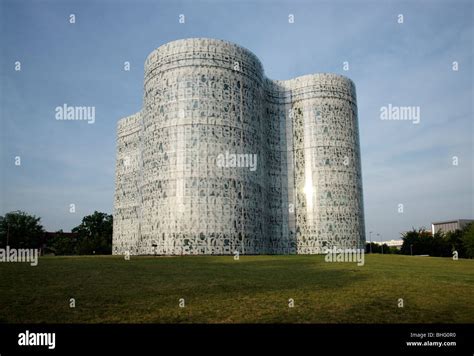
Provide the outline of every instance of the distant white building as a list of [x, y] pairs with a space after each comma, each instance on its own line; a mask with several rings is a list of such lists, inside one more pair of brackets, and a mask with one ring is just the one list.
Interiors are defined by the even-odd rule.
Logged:
[[460, 230], [464, 228], [465, 226], [474, 221], [473, 219], [459, 219], [457, 220], [453, 220], [437, 222], [433, 222], [432, 225], [432, 233], [433, 235], [438, 232], [440, 231], [447, 232], [452, 232], [458, 229]]
[[373, 243], [380, 245], [386, 244], [387, 246], [391, 247], [395, 247], [399, 249], [400, 249], [403, 244], [403, 240], [391, 240], [387, 241], [374, 241]]

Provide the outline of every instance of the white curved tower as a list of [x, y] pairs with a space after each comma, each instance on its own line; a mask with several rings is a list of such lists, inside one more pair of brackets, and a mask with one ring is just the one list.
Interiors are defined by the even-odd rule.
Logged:
[[144, 106], [141, 112], [119, 121], [113, 244], [113, 254], [230, 254], [237, 250], [242, 254], [322, 253], [321, 247], [360, 247], [365, 241], [361, 175], [355, 87], [349, 79], [333, 74], [316, 74], [285, 81], [273, 81], [265, 78], [262, 66], [257, 57], [245, 48], [225, 41], [210, 39], [186, 39], [171, 42], [158, 48], [149, 55], [145, 64]]

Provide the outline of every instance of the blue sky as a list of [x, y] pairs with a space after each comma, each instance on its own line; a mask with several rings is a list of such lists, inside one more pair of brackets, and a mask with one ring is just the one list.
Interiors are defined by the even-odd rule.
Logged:
[[[114, 184], [116, 120], [141, 110], [144, 60], [153, 49], [171, 40], [190, 37], [210, 37], [233, 41], [248, 48], [261, 59], [267, 76], [273, 79], [285, 79], [317, 72], [331, 72], [347, 75], [357, 86], [367, 238], [372, 230], [374, 240], [398, 239], [401, 231], [422, 226], [429, 227], [432, 221], [474, 217], [473, 200], [474, 187], [473, 178], [473, 4], [469, 1], [324, 1], [251, 2], [195, 1], [18, 1], [0, 0], [1, 43], [0, 120], [0, 214], [19, 209], [40, 216], [46, 230], [70, 229], [79, 224], [83, 216], [96, 210], [112, 213]], [[56, 121], [54, 109], [63, 104], [96, 107], [96, 122], [91, 125], [83, 121]], [[408, 121], [384, 121], [380, 119], [380, 107], [389, 105], [421, 107], [421, 120], [418, 126]], [[123, 71], [124, 60], [131, 62], [131, 72]], [[186, 24], [178, 24], [179, 13], [186, 15]], [[69, 24], [69, 14], [76, 14], [76, 24]], [[21, 166], [14, 166], [14, 156], [21, 156]], [[288, 14], [294, 14], [296, 23], [288, 24]], [[459, 71], [452, 71], [453, 60], [459, 62]], [[14, 71], [15, 61], [21, 61], [21, 71]], [[69, 213], [69, 204], [76, 204], [76, 213]], [[400, 13], [405, 17], [403, 25], [396, 22]], [[349, 71], [343, 71], [343, 61], [349, 61]], [[453, 155], [460, 159], [457, 167], [452, 164]], [[399, 203], [403, 204], [403, 213], [398, 212]]]

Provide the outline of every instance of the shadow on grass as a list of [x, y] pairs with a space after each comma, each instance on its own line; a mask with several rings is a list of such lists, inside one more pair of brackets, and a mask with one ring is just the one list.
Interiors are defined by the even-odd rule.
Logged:
[[[119, 258], [77, 258], [45, 259], [35, 268], [18, 265], [0, 266], [0, 284], [7, 287], [0, 290], [0, 304], [6, 306], [0, 314], [0, 320], [9, 322], [99, 322], [112, 318], [111, 313], [132, 321], [149, 320], [149, 314], [159, 314], [165, 320], [175, 320], [170, 316], [180, 312], [177, 308], [178, 299], [184, 297], [192, 310], [193, 306], [213, 317], [208, 319], [204, 315], [201, 320], [218, 320], [229, 312], [232, 316], [236, 307], [230, 304], [241, 304], [252, 303], [258, 312], [257, 306], [273, 305], [282, 301], [284, 306], [289, 296], [317, 291], [335, 293], [341, 289], [356, 285], [368, 277], [354, 266], [348, 268], [339, 264], [328, 264], [319, 258], [267, 258], [254, 260], [244, 258], [235, 262], [231, 257], [215, 258], [192, 257], [171, 259], [151, 258], [132, 258], [129, 262]], [[69, 309], [69, 300], [72, 296], [77, 299], [77, 310]], [[215, 305], [220, 311], [212, 311]]]

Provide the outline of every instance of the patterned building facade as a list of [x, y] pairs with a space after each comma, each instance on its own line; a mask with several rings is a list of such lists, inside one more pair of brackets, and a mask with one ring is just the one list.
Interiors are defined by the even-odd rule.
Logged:
[[[361, 248], [365, 242], [361, 171], [355, 86], [348, 78], [332, 74], [316, 74], [285, 81], [274, 81], [265, 77], [262, 65], [256, 56], [246, 49], [228, 42], [214, 39], [187, 39], [169, 42], [149, 54], [145, 64], [144, 103], [141, 112], [118, 121], [116, 183], [114, 210], [113, 253], [181, 255], [186, 254], [264, 254], [307, 254], [322, 253], [324, 247]], [[248, 166], [250, 157], [254, 158], [255, 167]]]

